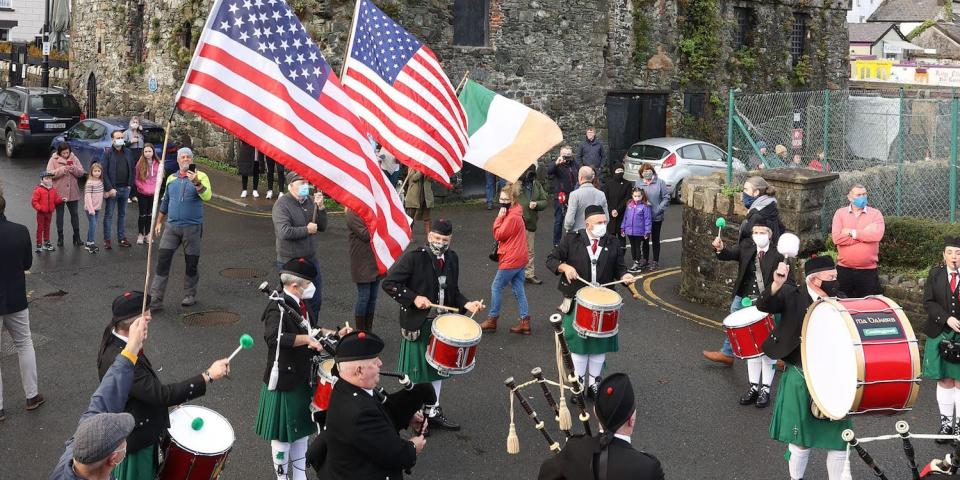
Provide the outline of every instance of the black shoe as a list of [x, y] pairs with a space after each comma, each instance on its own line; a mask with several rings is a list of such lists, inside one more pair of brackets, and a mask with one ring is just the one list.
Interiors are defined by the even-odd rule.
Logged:
[[769, 405], [770, 399], [770, 388], [767, 386], [763, 386], [760, 390], [757, 396], [755, 404], [756, 408], [765, 408]]
[[[940, 415], [941, 425], [937, 435], [954, 435], [954, 430], [951, 417]], [[938, 444], [947, 444], [951, 442], [951, 439], [937, 439], [934, 441]]]
[[59, 239], [58, 237], [57, 246], [59, 247], [63, 247], [64, 245], [64, 240], [61, 236]]
[[428, 426], [432, 428], [436, 428], [444, 430], [457, 431], [461, 429], [460, 425], [446, 418], [442, 412], [442, 408], [438, 406], [434, 411], [434, 415], [428, 417]]
[[594, 383], [590, 385], [587, 389], [587, 397], [595, 401], [597, 397], [599, 390], [599, 385], [601, 382], [601, 377], [595, 377]]
[[739, 405], [748, 405], [755, 404], [758, 399], [759, 395], [759, 388], [757, 384], [752, 384], [749, 390], [745, 393], [739, 398]]
[[74, 234], [73, 239], [73, 245], [76, 246], [80, 246], [84, 245], [79, 235], [80, 234]]
[[0, 422], [6, 420], [6, 415], [4, 410], [2, 409], [0, 409]]
[[26, 410], [31, 411], [36, 409], [40, 407], [45, 401], [42, 395], [38, 393], [37, 395], [32, 398], [26, 400]]

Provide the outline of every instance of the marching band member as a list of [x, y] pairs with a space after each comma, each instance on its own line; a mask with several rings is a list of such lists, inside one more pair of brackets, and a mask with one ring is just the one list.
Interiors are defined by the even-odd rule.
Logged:
[[[960, 319], [960, 306], [958, 306], [960, 278], [960, 237], [946, 237], [943, 255], [944, 265], [931, 268], [926, 281], [923, 300], [928, 319], [924, 329], [927, 338], [924, 349], [923, 366], [923, 377], [937, 380], [937, 401], [940, 413], [940, 434], [952, 435], [956, 433], [953, 419], [955, 406], [960, 405], [960, 365], [942, 358], [939, 348], [942, 340], [960, 342]], [[950, 441], [937, 439], [937, 443], [947, 443]]]
[[595, 411], [603, 431], [597, 437], [573, 436], [556, 456], [542, 463], [539, 473], [539, 480], [592, 480], [596, 479], [617, 480], [664, 480], [664, 473], [658, 459], [652, 455], [633, 448], [631, 437], [637, 423], [634, 392], [628, 376], [622, 373], [614, 373], [601, 382], [595, 404]]
[[[717, 258], [722, 261], [738, 261], [738, 271], [734, 285], [730, 314], [745, 308], [741, 300], [748, 298], [755, 300], [773, 280], [773, 274], [779, 263], [783, 260], [783, 256], [771, 247], [773, 232], [764, 219], [760, 218], [753, 223], [751, 239], [740, 240], [737, 245], [725, 248], [724, 243], [718, 236], [712, 244], [716, 251]], [[769, 405], [771, 387], [774, 378], [776, 361], [765, 355], [746, 360], [750, 387], [739, 399], [741, 406], [754, 404], [758, 408], [765, 408]]]
[[585, 229], [567, 233], [547, 258], [546, 267], [560, 277], [558, 288], [564, 295], [562, 306], [564, 335], [569, 345], [576, 375], [583, 378], [583, 385], [590, 388], [588, 396], [596, 393], [600, 375], [607, 353], [618, 351], [618, 335], [604, 338], [581, 338], [573, 328], [574, 309], [572, 303], [577, 291], [585, 285], [578, 277], [596, 284], [603, 284], [620, 279], [630, 284], [635, 281], [634, 276], [626, 272], [624, 261], [624, 251], [616, 237], [607, 233], [607, 217], [601, 205], [591, 205], [585, 208]]
[[[168, 408], [204, 395], [208, 384], [229, 375], [229, 363], [226, 358], [218, 360], [202, 373], [175, 384], [163, 384], [142, 349], [137, 356], [133, 381], [124, 411], [134, 416], [135, 427], [127, 438], [127, 455], [114, 471], [117, 480], [153, 480], [156, 476], [158, 466], [158, 451], [161, 438], [170, 426]], [[102, 381], [116, 358], [127, 346], [131, 326], [141, 313], [144, 297], [142, 292], [133, 291], [122, 294], [113, 301], [112, 308], [113, 318], [104, 331], [98, 358], [99, 377]], [[148, 322], [151, 317], [149, 309], [143, 316]]]
[[773, 280], [761, 296], [757, 306], [761, 312], [782, 314], [780, 322], [762, 345], [765, 354], [774, 359], [782, 359], [787, 363], [779, 385], [770, 427], [770, 434], [773, 439], [788, 444], [789, 473], [793, 480], [803, 479], [811, 448], [828, 449], [826, 464], [830, 480], [840, 480], [847, 457], [846, 445], [841, 436], [842, 430], [853, 427], [849, 418], [837, 421], [818, 418], [803, 376], [800, 349], [802, 324], [809, 306], [820, 298], [834, 297], [838, 294], [837, 275], [834, 262], [828, 255], [808, 259], [804, 265], [805, 281], [803, 286], [797, 286], [787, 281], [790, 271], [786, 263], [781, 262], [774, 274]]
[[447, 430], [459, 430], [460, 425], [446, 418], [440, 406], [441, 382], [445, 377], [427, 363], [425, 356], [434, 318], [439, 313], [429, 305], [434, 304], [454, 307], [462, 311], [476, 312], [484, 307], [480, 301], [469, 301], [459, 290], [459, 262], [457, 254], [449, 248], [453, 232], [452, 224], [443, 218], [433, 221], [427, 237], [427, 246], [405, 252], [390, 268], [382, 283], [383, 290], [401, 305], [400, 314], [401, 340], [398, 370], [408, 375], [413, 383], [432, 382], [436, 395], [436, 404], [427, 407], [430, 426]]
[[[312, 282], [317, 273], [314, 263], [304, 258], [294, 258], [285, 263], [280, 273], [284, 301], [288, 308], [282, 313], [277, 301], [271, 300], [262, 315], [265, 343], [268, 347], [266, 367], [264, 373], [255, 426], [255, 431], [261, 438], [270, 441], [273, 467], [278, 479], [306, 480], [306, 457], [309, 435], [316, 432], [316, 427], [311, 417], [310, 404], [313, 393], [310, 387], [311, 360], [315, 352], [322, 349], [321, 344], [309, 333], [317, 325], [317, 319], [312, 316], [305, 302], [311, 299], [316, 289]], [[299, 312], [299, 316], [289, 315], [290, 310]], [[345, 328], [340, 333], [345, 335], [350, 330]], [[321, 333], [333, 333], [322, 328]]]

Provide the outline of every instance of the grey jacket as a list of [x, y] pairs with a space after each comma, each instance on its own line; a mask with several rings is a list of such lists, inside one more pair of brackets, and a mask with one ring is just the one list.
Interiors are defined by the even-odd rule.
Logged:
[[[81, 416], [77, 424], [90, 417], [102, 413], [123, 413], [134, 377], [134, 364], [128, 359], [122, 355], [118, 355], [102, 379], [99, 386], [91, 398], [87, 411]], [[73, 464], [74, 438], [72, 437], [65, 443], [65, 450], [49, 477], [50, 480], [81, 480], [73, 471]], [[114, 479], [113, 474], [109, 478]]]
[[564, 230], [568, 232], [574, 232], [584, 228], [585, 224], [584, 219], [584, 212], [587, 207], [591, 205], [601, 205], [605, 213], [609, 215], [608, 207], [605, 194], [590, 183], [584, 183], [571, 193], [568, 200], [568, 206], [564, 221]]
[[[285, 262], [293, 258], [301, 257], [310, 259], [314, 258], [317, 247], [317, 236], [308, 233], [307, 224], [313, 222], [315, 206], [311, 198], [305, 198], [303, 202], [297, 201], [292, 194], [288, 193], [277, 198], [272, 210], [272, 217], [276, 239], [277, 262]], [[316, 215], [317, 232], [324, 232], [327, 227], [327, 215], [326, 210], [317, 210]]]
[[654, 222], [661, 222], [664, 218], [664, 212], [669, 206], [671, 199], [670, 193], [664, 181], [657, 176], [654, 176], [653, 182], [648, 185], [640, 178], [635, 185], [643, 189], [652, 208]]

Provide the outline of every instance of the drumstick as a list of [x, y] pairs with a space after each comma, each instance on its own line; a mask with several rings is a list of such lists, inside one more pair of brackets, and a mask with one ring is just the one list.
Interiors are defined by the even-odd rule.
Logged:
[[633, 279], [628, 281], [628, 280], [623, 279], [599, 285], [601, 287], [607, 287], [613, 285], [624, 283], [631, 283], [635, 282], [640, 279], [638, 278], [640, 277], [634, 277]]
[[480, 305], [471, 315], [470, 318], [473, 319], [474, 317], [480, 310], [483, 306], [483, 301], [482, 299], [479, 301]]
[[638, 291], [635, 283], [627, 284], [627, 288], [631, 291], [633, 298], [637, 300], [641, 300], [642, 298], [639, 292]]
[[916, 480], [920, 478], [918, 468], [915, 457], [915, 452], [910, 439], [909, 426], [906, 421], [898, 421], [895, 426], [897, 432], [900, 436], [903, 444], [903, 449], [909, 465], [913, 479]]
[[583, 278], [578, 274], [576, 278], [578, 280], [584, 283], [588, 286], [596, 286], [598, 285], [594, 282], [590, 282]]
[[720, 217], [716, 219], [715, 225], [718, 229], [717, 237], [718, 241], [721, 237], [722, 232], [722, 228], [726, 226], [726, 221], [724, 217]]
[[227, 363], [230, 363], [235, 356], [243, 349], [247, 349], [252, 347], [254, 343], [253, 337], [245, 333], [240, 336], [239, 341], [239, 345], [234, 351], [227, 359]]
[[873, 471], [876, 477], [882, 480], [889, 480], [880, 468], [875, 463], [871, 455], [862, 448], [855, 436], [854, 432], [850, 429], [845, 429], [842, 433], [841, 438], [857, 451], [859, 456]]
[[434, 308], [438, 309], [457, 313], [460, 311], [458, 308], [441, 305], [430, 303], [429, 306], [430, 308]]
[[554, 441], [549, 433], [545, 428], [544, 422], [538, 418], [537, 414], [532, 408], [525, 398], [516, 387], [513, 377], [509, 377], [503, 382], [513, 394], [529, 417], [533, 420], [535, 428], [540, 431], [546, 440], [551, 451], [558, 452], [560, 449], [559, 443]]

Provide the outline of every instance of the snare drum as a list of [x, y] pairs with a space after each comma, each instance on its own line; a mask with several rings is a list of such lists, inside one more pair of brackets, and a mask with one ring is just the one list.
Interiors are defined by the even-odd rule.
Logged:
[[321, 360], [317, 369], [317, 375], [315, 391], [311, 406], [318, 411], [326, 411], [328, 407], [333, 387], [337, 380], [332, 372], [335, 362], [333, 358]]
[[426, 353], [426, 361], [442, 375], [459, 374], [466, 373], [474, 369], [477, 349], [482, 333], [479, 324], [468, 317], [457, 314], [446, 314], [435, 317], [431, 329], [431, 334]]
[[[208, 408], [192, 405], [183, 405], [170, 412], [169, 417], [170, 422], [169, 435], [162, 448], [163, 454], [163, 462], [159, 470], [157, 480], [207, 480], [219, 478], [235, 439], [233, 430], [228, 420], [218, 413]], [[195, 430], [193, 426], [196, 419], [203, 419], [202, 426]]]
[[576, 305], [573, 326], [579, 336], [583, 338], [591, 337], [604, 338], [613, 336], [618, 333], [618, 318], [623, 303], [622, 298], [616, 291], [603, 287], [586, 286], [578, 290], [576, 294]]
[[728, 315], [723, 321], [723, 328], [731, 344], [734, 355], [741, 359], [748, 359], [758, 357], [764, 354], [761, 345], [773, 330], [775, 325], [772, 315], [759, 311], [754, 305], [737, 311]]
[[898, 304], [884, 296], [871, 296], [864, 298], [840, 299], [821, 299], [808, 309], [802, 329], [801, 352], [805, 381], [812, 398], [821, 412], [831, 419], [838, 420], [850, 414], [893, 414], [910, 410], [918, 397], [921, 371], [918, 343], [910, 323]]

